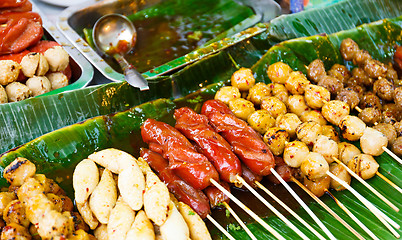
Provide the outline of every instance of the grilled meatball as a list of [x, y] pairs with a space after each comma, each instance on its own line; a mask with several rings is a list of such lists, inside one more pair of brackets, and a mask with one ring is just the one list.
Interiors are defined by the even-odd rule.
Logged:
[[68, 85], [68, 79], [66, 75], [64, 73], [60, 72], [54, 72], [56, 73], [52, 73], [46, 74], [46, 76], [49, 80], [51, 84], [51, 89], [53, 90], [58, 89], [64, 87]]
[[303, 94], [304, 92], [305, 87], [310, 84], [310, 80], [309, 82], [306, 77], [302, 72], [298, 71], [293, 71], [295, 72], [290, 73], [289, 77], [285, 83], [285, 86], [290, 93], [294, 95], [297, 94]]
[[382, 120], [382, 115], [381, 111], [377, 109], [372, 107], [370, 107], [363, 109], [358, 115], [358, 117], [364, 121], [367, 125], [372, 126]]
[[10, 83], [14, 82], [17, 80], [20, 73], [21, 66], [20, 65], [20, 64], [14, 61], [10, 60], [0, 60], [0, 85], [6, 85]]
[[402, 121], [400, 121], [393, 124], [393, 125], [396, 131], [398, 137], [401, 136], [402, 136]]
[[386, 112], [391, 116], [393, 117], [398, 121], [402, 120], [402, 109], [398, 108], [398, 106], [394, 103], [390, 103], [383, 105], [383, 113]]
[[394, 88], [393, 84], [386, 79], [385, 78], [381, 78], [374, 82], [373, 87], [373, 92], [382, 99], [386, 101], [392, 101], [394, 97]]
[[26, 180], [34, 175], [36, 171], [36, 165], [31, 162], [25, 158], [21, 157], [17, 157], [16, 159], [5, 168], [3, 172], [3, 176], [7, 181], [9, 184], [17, 186], [21, 186]]
[[368, 60], [372, 59], [371, 55], [365, 50], [360, 50], [356, 52], [353, 59], [353, 64], [360, 66], [364, 66], [365, 62]]
[[239, 98], [232, 100], [229, 102], [229, 106], [230, 110], [234, 113], [235, 116], [241, 119], [246, 121], [249, 116], [255, 111], [254, 104], [251, 102], [243, 98]]
[[318, 136], [322, 134], [322, 126], [315, 122], [309, 121], [310, 122], [305, 122], [299, 125], [296, 129], [296, 133], [299, 140], [303, 142], [308, 146], [312, 148], [318, 137]]
[[322, 128], [322, 135], [329, 137], [332, 140], [338, 143], [339, 142], [340, 142], [339, 134], [332, 125], [323, 125]]
[[328, 72], [328, 76], [329, 75], [333, 77], [338, 78], [343, 83], [351, 77], [351, 73], [350, 72], [347, 68], [346, 66], [339, 64], [335, 63]]
[[387, 69], [384, 64], [377, 60], [373, 59], [367, 59], [364, 63], [364, 70], [368, 75], [369, 77], [377, 79], [377, 78], [382, 77], [386, 77], [386, 75]]
[[349, 162], [347, 166], [353, 171], [357, 174], [364, 179], [368, 179], [374, 176], [378, 169], [379, 165], [371, 155], [365, 154], [360, 154], [355, 156], [349, 161]]
[[31, 91], [25, 84], [18, 82], [15, 82], [8, 84], [5, 89], [6, 92], [8, 97], [8, 101], [11, 102], [15, 102], [24, 100], [30, 97], [32, 92]]
[[316, 59], [309, 64], [307, 68], [307, 72], [308, 78], [312, 81], [316, 83], [320, 80], [320, 78], [326, 75], [324, 64], [321, 59]]
[[263, 99], [271, 95], [271, 92], [269, 88], [265, 83], [261, 82], [259, 82], [250, 88], [247, 98], [247, 99], [257, 105], [260, 105]]
[[32, 92], [32, 96], [37, 96], [48, 92], [51, 91], [51, 84], [47, 77], [43, 76], [35, 76], [31, 78], [29, 78], [26, 82], [26, 84], [31, 91]]
[[312, 111], [307, 111], [302, 114], [300, 118], [302, 121], [303, 122], [307, 122], [312, 121], [317, 123], [322, 126], [326, 125], [327, 123], [327, 122], [322, 114], [319, 110], [310, 110]]
[[273, 127], [269, 129], [268, 129], [263, 138], [264, 141], [268, 146], [271, 151], [274, 155], [281, 155], [283, 152], [286, 144], [289, 140], [289, 135], [286, 130], [278, 127]]
[[285, 129], [288, 133], [290, 138], [294, 138], [296, 136], [296, 132], [295, 132], [298, 125], [302, 123], [301, 121], [296, 114], [292, 113], [286, 113], [286, 114], [278, 116], [276, 120], [275, 126], [281, 128]]
[[282, 62], [276, 62], [278, 63], [271, 64], [268, 68], [267, 72], [268, 76], [273, 83], [279, 83], [284, 84], [288, 78], [290, 73], [293, 71], [290, 67], [290, 66]]
[[399, 156], [402, 156], [402, 137], [398, 137], [398, 139], [397, 137], [392, 145], [392, 152]]
[[8, 240], [16, 239], [21, 240], [29, 240], [31, 239], [31, 235], [29, 233], [28, 229], [16, 223], [12, 223], [10, 224], [9, 224], [4, 227], [3, 228], [1, 232], [1, 239]]
[[304, 178], [303, 183], [307, 189], [309, 189], [315, 196], [319, 197], [323, 196], [326, 191], [328, 191], [328, 190], [330, 186], [331, 178], [328, 176], [324, 176], [324, 177], [317, 179], [315, 179], [311, 180], [306, 177]]
[[340, 47], [340, 51], [342, 56], [346, 61], [350, 61], [353, 60], [354, 56], [357, 51], [359, 51], [359, 47], [356, 42], [349, 38], [342, 40]]
[[306, 144], [300, 141], [294, 141], [287, 144], [286, 144], [283, 155], [283, 160], [284, 158], [285, 163], [291, 167], [296, 167], [294, 168], [300, 167], [300, 166], [305, 159], [309, 152], [309, 149]]
[[251, 70], [251, 69], [241, 67], [243, 68], [241, 68], [232, 74], [231, 79], [231, 85], [238, 88], [241, 91], [248, 91], [251, 87], [255, 85], [255, 79]]
[[324, 76], [319, 80], [318, 85], [319, 86], [321, 86], [327, 89], [333, 95], [331, 96], [335, 96], [343, 89], [343, 85], [342, 81], [337, 78], [330, 76], [326, 75], [328, 76]]
[[8, 225], [12, 223], [16, 223], [27, 228], [30, 224], [30, 222], [27, 217], [24, 203], [21, 201], [17, 199], [10, 202], [7, 206], [3, 211], [3, 216], [4, 220], [6, 223]]
[[362, 120], [355, 116], [348, 115], [345, 118], [341, 120], [339, 127], [342, 133], [342, 136], [346, 139], [351, 141], [355, 141], [360, 139], [360, 138], [363, 134], [366, 127], [366, 125]]
[[271, 116], [267, 110], [261, 109], [263, 110], [258, 110], [254, 112], [248, 117], [247, 121], [252, 128], [258, 132], [264, 135], [267, 130], [275, 125], [275, 119]]
[[386, 123], [380, 123], [373, 127], [373, 128], [379, 131], [385, 135], [387, 137], [388, 141], [388, 145], [390, 145], [394, 142], [397, 137], [397, 133], [395, 128], [392, 124]]
[[[345, 168], [337, 163], [332, 163], [329, 168], [329, 171], [336, 176], [345, 182], [346, 182], [349, 186], [351, 181], [351, 177], [350, 175]], [[337, 191], [341, 191], [347, 189], [340, 184], [340, 183], [335, 180], [331, 178], [331, 188], [335, 189]]]
[[340, 142], [342, 143], [338, 143], [338, 151], [339, 160], [343, 162], [343, 163], [347, 165], [350, 160], [355, 156], [362, 153], [361, 152], [355, 145], [347, 142]]
[[349, 115], [350, 111], [349, 105], [348, 105], [344, 102], [337, 100], [333, 100], [324, 104], [322, 108], [322, 114], [325, 118], [328, 121], [336, 126], [338, 126], [340, 122], [345, 116]]
[[314, 85], [310, 85], [306, 87], [305, 92], [305, 100], [308, 106], [314, 109], [318, 109], [322, 107], [323, 106], [325, 101], [329, 101], [330, 99], [330, 92], [325, 88], [321, 86]]
[[333, 157], [338, 158], [338, 144], [334, 141], [329, 138], [329, 137], [323, 135], [319, 135], [321, 136], [318, 136], [317, 140], [314, 144], [313, 151], [321, 154], [329, 164], [333, 162], [334, 161]]
[[295, 113], [299, 117], [306, 111], [312, 110], [306, 105], [303, 95], [290, 95], [286, 104], [290, 112]]
[[394, 92], [394, 94], [393, 99], [396, 105], [399, 109], [400, 110], [402, 110], [402, 87], [397, 87]]
[[359, 103], [360, 100], [358, 95], [352, 88], [348, 87], [341, 90], [340, 93], [336, 96], [336, 100], [342, 101], [348, 104], [350, 108], [350, 109], [354, 109]]
[[318, 179], [323, 177], [326, 176], [326, 172], [329, 170], [329, 166], [327, 162], [324, 157], [320, 154], [315, 152], [310, 152], [302, 163], [300, 167], [300, 168], [302, 172], [307, 178], [311, 180], [314, 179]]
[[33, 77], [34, 75], [41, 76], [45, 75], [49, 69], [49, 65], [46, 59], [42, 53], [30, 52], [32, 53], [29, 53], [23, 57], [20, 64], [21, 64], [23, 74], [27, 77]]
[[231, 100], [237, 99], [241, 97], [241, 95], [239, 90], [237, 87], [229, 86], [225, 86], [221, 88], [220, 88], [215, 95], [214, 99], [219, 100], [223, 102], [228, 105]]
[[8, 101], [8, 97], [6, 91], [3, 86], [0, 85], [0, 104], [7, 103]]
[[49, 69], [53, 72], [62, 71], [66, 69], [69, 64], [69, 56], [67, 52], [60, 46], [57, 46], [50, 48], [43, 53], [49, 65]]
[[386, 78], [393, 82], [397, 80], [398, 80], [398, 76], [397, 71], [393, 68], [392, 63], [388, 63], [388, 65], [385, 65], [387, 69], [386, 76]]
[[286, 114], [287, 111], [286, 106], [283, 102], [276, 97], [268, 97], [264, 99], [261, 104], [261, 108], [267, 110], [270, 114], [272, 117], [276, 119], [280, 114]]
[[288, 90], [286, 88], [283, 84], [273, 83], [275, 84], [270, 83], [272, 84], [268, 84], [268, 86], [271, 92], [271, 94], [279, 99], [284, 103], [286, 103], [289, 96]]
[[384, 152], [383, 147], [386, 147], [388, 144], [388, 140], [386, 136], [384, 134], [374, 128], [368, 127], [364, 130], [364, 132], [360, 139], [360, 145], [362, 150], [365, 154], [369, 154], [374, 156], [378, 156], [382, 154]]
[[352, 71], [352, 76], [353, 80], [357, 83], [357, 85], [363, 84], [365, 86], [372, 86], [372, 85], [374, 81], [372, 78], [370, 78], [368, 74], [361, 68], [354, 68]]
[[373, 107], [381, 110], [382, 109], [382, 105], [380, 100], [378, 96], [371, 92], [366, 92], [361, 100], [359, 105], [362, 109], [370, 107]]

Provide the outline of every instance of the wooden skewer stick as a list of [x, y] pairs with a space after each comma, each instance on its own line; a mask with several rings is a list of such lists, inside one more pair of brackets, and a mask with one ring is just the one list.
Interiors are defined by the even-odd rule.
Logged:
[[349, 168], [342, 162], [338, 159], [334, 157], [331, 158], [347, 170], [349, 174], [350, 174], [360, 182], [371, 191], [378, 197], [383, 201], [389, 206], [397, 212], [399, 212], [399, 208], [397, 207], [393, 204], [380, 193], [370, 185], [353, 171]]
[[267, 207], [287, 225], [303, 239], [308, 240], [309, 238], [295, 226], [285, 217], [275, 208], [254, 189], [241, 177], [238, 174], [237, 176], [237, 180], [241, 182], [252, 194], [256, 197]]
[[236, 213], [229, 205], [228, 203], [224, 202], [223, 203], [223, 204], [230, 213], [236, 220], [240, 225], [246, 232], [251, 239], [253, 240], [257, 240], [257, 239], [254, 235], [244, 223]]
[[234, 202], [245, 211], [255, 220], [260, 224], [278, 239], [283, 240], [285, 240], [286, 239], [282, 236], [274, 229], [270, 226], [264, 221], [256, 214], [247, 207], [239, 200], [235, 197], [228, 191], [226, 189], [213, 179], [210, 179], [211, 183], [226, 195]]
[[317, 237], [321, 240], [326, 240], [325, 238], [312, 227], [303, 219], [291, 209], [283, 202], [270, 191], [264, 186], [259, 182], [256, 181], [255, 184], [272, 198], [277, 202], [294, 217], [299, 221], [308, 229]]
[[377, 236], [361, 222], [358, 218], [343, 205], [332, 193], [327, 190], [325, 192], [333, 199], [342, 210], [360, 226], [371, 238], [375, 240], [379, 240]]
[[215, 226], [216, 227], [227, 237], [231, 240], [237, 240], [232, 236], [217, 222], [209, 215], [207, 215], [207, 219], [212, 222]]
[[397, 190], [401, 193], [402, 193], [402, 189], [399, 187], [397, 185], [387, 178], [382, 174], [377, 171], [376, 174], [378, 176], [386, 182]]
[[[400, 226], [380, 211], [371, 203], [366, 199], [362, 196], [348, 184], [333, 174], [331, 172], [327, 171], [327, 175], [329, 176], [346, 188], [354, 195], [372, 212], [388, 229], [395, 237], [399, 238], [401, 236], [391, 227], [393, 226], [399, 230]], [[391, 224], [392, 226], [389, 225]]]
[[278, 179], [281, 183], [304, 209], [310, 216], [319, 226], [331, 240], [336, 240], [336, 239], [333, 235], [327, 228], [318, 218], [311, 210], [303, 201], [293, 190], [280, 176], [274, 169], [271, 169], [272, 174]]
[[291, 177], [291, 180], [294, 182], [301, 188], [321, 206], [327, 211], [336, 219], [345, 227], [351, 232], [358, 238], [362, 240], [364, 240], [364, 237], [362, 236], [354, 229], [344, 220], [336, 213], [329, 207], [320, 199], [316, 196], [299, 181], [293, 177]]

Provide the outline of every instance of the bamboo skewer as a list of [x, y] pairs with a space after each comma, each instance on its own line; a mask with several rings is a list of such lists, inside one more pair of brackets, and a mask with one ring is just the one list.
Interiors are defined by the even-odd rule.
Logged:
[[276, 215], [287, 225], [294, 231], [303, 239], [308, 240], [309, 238], [296, 227], [285, 217], [258, 193], [241, 177], [239, 176], [237, 176], [237, 180], [243, 184], [252, 194], [256, 197], [267, 207]]
[[372, 212], [388, 229], [395, 237], [399, 238], [400, 236], [392, 227], [392, 226], [398, 229], [400, 228], [400, 226], [380, 211], [371, 203], [366, 199], [362, 196], [348, 184], [331, 173], [331, 172], [327, 171], [327, 175], [328, 175], [339, 183], [344, 187], [346, 188], [354, 195]]
[[256, 181], [255, 184], [272, 198], [278, 203], [294, 217], [299, 221], [308, 229], [317, 237], [321, 240], [325, 240], [325, 238], [312, 227], [303, 219], [298, 215], [283, 202], [271, 192], [264, 186], [259, 182]]
[[361, 227], [371, 238], [375, 240], [379, 240], [377, 236], [361, 222], [355, 215], [351, 212], [333, 195], [328, 191], [325, 192], [337, 203], [337, 204], [345, 213]]
[[282, 236], [274, 229], [270, 226], [264, 221], [256, 214], [247, 207], [239, 200], [235, 197], [228, 191], [217, 182], [213, 179], [210, 179], [211, 183], [226, 195], [234, 202], [245, 211], [255, 220], [260, 224], [278, 239], [283, 240], [285, 240], [286, 239]]
[[336, 240], [336, 239], [333, 235], [327, 228], [318, 218], [311, 210], [303, 201], [279, 175], [274, 169], [271, 169], [272, 174], [278, 179], [281, 183], [298, 202], [313, 219], [325, 233], [331, 240]]
[[397, 190], [401, 193], [402, 193], [402, 189], [399, 187], [394, 183], [387, 178], [382, 174], [377, 171], [376, 174], [378, 176], [386, 182]]
[[344, 220], [329, 207], [320, 199], [316, 196], [309, 190], [299, 181], [293, 177], [290, 179], [294, 182], [301, 188], [311, 197], [321, 206], [327, 211], [337, 220], [345, 227], [351, 232], [358, 238], [362, 240], [364, 240], [364, 237], [362, 236], [354, 229]]
[[342, 162], [338, 159], [334, 157], [331, 158], [347, 170], [349, 174], [350, 174], [360, 182], [371, 191], [378, 197], [383, 201], [389, 206], [397, 212], [399, 212], [399, 208], [397, 207], [387, 199], [380, 193], [370, 185], [353, 171], [349, 168]]
[[223, 204], [225, 207], [236, 220], [240, 225], [246, 232], [251, 239], [253, 240], [257, 240], [257, 239], [254, 235], [244, 223], [236, 213], [229, 205], [228, 203], [224, 202], [223, 203]]
[[231, 240], [237, 240], [232, 236], [217, 222], [209, 215], [207, 215], [207, 219], [212, 222], [215, 226], [216, 227], [227, 237]]

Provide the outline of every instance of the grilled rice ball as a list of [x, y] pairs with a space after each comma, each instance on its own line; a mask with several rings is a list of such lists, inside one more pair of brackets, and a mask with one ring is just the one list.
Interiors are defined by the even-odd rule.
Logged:
[[307, 146], [312, 148], [318, 137], [318, 136], [322, 134], [322, 127], [318, 123], [311, 121], [307, 122], [305, 122], [299, 125], [296, 129], [297, 138], [301, 141], [305, 143]]
[[21, 65], [18, 63], [14, 61], [10, 60], [0, 60], [0, 85], [6, 85], [13, 82], [17, 81], [18, 77], [20, 73]]
[[248, 91], [251, 87], [255, 85], [255, 79], [251, 70], [252, 69], [241, 67], [243, 68], [241, 68], [232, 74], [231, 79], [231, 85], [238, 88], [241, 91]]
[[269, 79], [274, 83], [279, 83], [284, 84], [288, 78], [290, 74], [293, 70], [290, 67], [290, 66], [285, 63], [281, 62], [277, 62], [273, 64], [272, 64], [268, 67], [267, 72]]
[[48, 92], [51, 91], [51, 84], [47, 77], [43, 76], [35, 76], [33, 77], [28, 79], [26, 82], [27, 87], [31, 90], [32, 94], [32, 96], [37, 96]]
[[271, 96], [271, 92], [269, 88], [265, 83], [261, 82], [260, 82], [258, 83], [257, 83], [253, 86], [250, 89], [248, 94], [247, 99], [248, 100], [252, 102], [256, 105], [260, 105], [263, 99], [269, 96]]
[[318, 83], [318, 82], [321, 78], [322, 77], [326, 75], [326, 72], [324, 64], [321, 59], [316, 59], [309, 64], [307, 68], [307, 75], [310, 80], [316, 83]]
[[276, 119], [280, 114], [286, 114], [287, 112], [286, 106], [281, 100], [276, 97], [268, 97], [264, 99], [263, 100], [261, 104], [261, 108], [267, 110], [270, 114], [272, 117]]
[[3, 86], [0, 85], [0, 104], [7, 103], [8, 103], [8, 97], [6, 91]]
[[282, 154], [284, 150], [286, 144], [289, 140], [289, 135], [285, 129], [277, 127], [272, 127], [267, 130], [263, 138], [264, 142], [266, 143], [273, 154], [278, 156]]
[[386, 123], [380, 123], [373, 127], [373, 128], [379, 131], [387, 137], [388, 141], [388, 145], [390, 145], [394, 142], [397, 137], [397, 133], [395, 128], [392, 124]]
[[14, 82], [9, 84], [8, 84], [5, 89], [6, 92], [8, 97], [8, 101], [11, 102], [15, 102], [24, 100], [30, 97], [32, 93], [28, 86], [19, 82]]
[[340, 142], [342, 143], [338, 143], [338, 156], [340, 161], [347, 165], [350, 160], [355, 156], [362, 153], [361, 152], [355, 145], [347, 142]]
[[251, 114], [255, 111], [254, 104], [251, 102], [243, 98], [239, 98], [237, 99], [231, 100], [229, 103], [229, 107], [232, 112], [233, 112], [235, 116], [241, 119], [246, 121], [250, 114]]
[[303, 95], [290, 95], [286, 104], [290, 112], [294, 113], [298, 116], [300, 117], [304, 112], [312, 110], [306, 105]]
[[327, 175], [326, 172], [329, 171], [329, 166], [327, 162], [324, 157], [320, 154], [315, 152], [310, 152], [302, 163], [300, 167], [302, 173], [310, 180], [317, 179], [321, 178]]
[[350, 141], [355, 141], [360, 139], [360, 138], [363, 134], [366, 127], [366, 125], [362, 120], [355, 116], [348, 115], [342, 119], [339, 125], [343, 138], [344, 138]]
[[[329, 171], [336, 176], [345, 182], [349, 185], [350, 185], [351, 180], [351, 176], [345, 168], [337, 163], [332, 163], [329, 168]], [[341, 191], [347, 189], [340, 184], [340, 183], [335, 180], [331, 178], [331, 182], [330, 186], [337, 191]]]
[[285, 113], [287, 114], [279, 115], [276, 120], [275, 126], [278, 127], [285, 129], [288, 133], [290, 138], [294, 138], [296, 136], [296, 132], [295, 132], [298, 125], [302, 123], [301, 121], [296, 114], [292, 113]]
[[290, 93], [294, 95], [299, 94], [303, 94], [304, 92], [305, 87], [310, 84], [310, 80], [309, 82], [306, 77], [302, 72], [298, 71], [293, 71], [295, 72], [290, 73], [289, 77], [285, 83], [285, 86]]
[[379, 167], [379, 165], [371, 155], [367, 154], [360, 154], [355, 156], [349, 161], [347, 166], [354, 172], [359, 175], [359, 176], [365, 180], [373, 177], [376, 173]]
[[314, 109], [319, 109], [324, 105], [324, 101], [329, 101], [330, 99], [330, 92], [326, 89], [323, 87], [315, 85], [310, 85], [306, 87], [305, 92], [305, 100], [308, 106]]
[[324, 177], [317, 179], [310, 180], [306, 176], [303, 181], [304, 186], [312, 192], [315, 196], [319, 197], [323, 196], [326, 191], [330, 188], [331, 178], [328, 176], [324, 176]]
[[394, 97], [394, 88], [393, 84], [386, 79], [385, 78], [381, 78], [374, 82], [373, 87], [373, 93], [380, 97], [382, 99], [386, 101], [392, 101]]
[[392, 145], [392, 152], [399, 156], [402, 156], [402, 137], [397, 137], [399, 138], [396, 138]]
[[347, 61], [352, 61], [356, 52], [360, 50], [359, 47], [356, 42], [349, 38], [342, 40], [340, 47], [340, 51], [343, 58], [344, 59]]
[[336, 101], [337, 100], [347, 103], [349, 105], [350, 109], [354, 109], [359, 103], [360, 101], [358, 93], [357, 93], [351, 88], [350, 87], [342, 89], [336, 97]]
[[386, 147], [388, 144], [388, 140], [386, 136], [384, 134], [374, 128], [368, 127], [364, 130], [364, 132], [360, 139], [360, 145], [363, 153], [368, 154], [375, 156], [379, 156], [380, 155], [384, 152], [383, 147]]
[[300, 118], [302, 121], [303, 122], [307, 122], [312, 121], [317, 123], [322, 126], [326, 125], [327, 123], [327, 122], [321, 112], [322, 111], [316, 110], [310, 110], [312, 111], [307, 111], [303, 112]]
[[267, 130], [275, 125], [275, 119], [271, 116], [267, 110], [262, 109], [254, 112], [248, 117], [247, 121], [252, 128], [258, 132], [264, 135]]
[[376, 123], [380, 122], [382, 119], [382, 114], [380, 110], [376, 108], [370, 107], [363, 109], [358, 115], [358, 117], [364, 121], [367, 125], [372, 126]]
[[323, 116], [324, 116], [327, 121], [336, 126], [338, 126], [341, 120], [346, 116], [350, 114], [350, 109], [348, 104], [344, 102], [337, 100], [333, 100], [324, 104], [321, 111]]
[[286, 144], [283, 155], [283, 159], [288, 166], [296, 168], [300, 167], [300, 166], [310, 151], [306, 144], [300, 141], [293, 141]]
[[223, 86], [225, 87], [220, 88], [215, 95], [214, 99], [224, 102], [227, 106], [231, 100], [237, 99], [241, 97], [241, 95], [239, 90], [237, 87], [229, 86]]

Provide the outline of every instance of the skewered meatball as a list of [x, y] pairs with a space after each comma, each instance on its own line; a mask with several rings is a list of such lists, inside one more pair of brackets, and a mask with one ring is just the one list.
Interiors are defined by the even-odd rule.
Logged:
[[268, 146], [271, 151], [274, 155], [281, 155], [283, 152], [286, 144], [289, 140], [289, 136], [286, 130], [278, 127], [273, 127], [269, 129], [268, 129], [263, 138], [264, 141]]
[[315, 152], [310, 152], [302, 163], [300, 167], [300, 168], [302, 172], [307, 178], [311, 180], [314, 179], [318, 179], [324, 177], [329, 169], [329, 166], [327, 162], [324, 157], [320, 154]]
[[338, 100], [346, 103], [349, 105], [350, 109], [354, 109], [359, 103], [360, 100], [358, 95], [353, 89], [348, 87], [341, 90], [340, 93], [336, 96], [336, 100]]
[[287, 102], [287, 106], [290, 112], [295, 113], [299, 117], [306, 111], [312, 110], [306, 105], [303, 95], [290, 95]]
[[8, 101], [8, 97], [6, 91], [3, 86], [0, 85], [0, 104], [7, 103]]
[[396, 131], [398, 137], [401, 136], [402, 136], [402, 121], [398, 122], [397, 122], [393, 125]]
[[309, 121], [310, 122], [305, 122], [299, 125], [296, 129], [296, 133], [298, 138], [308, 146], [313, 147], [319, 135], [322, 134], [322, 126], [315, 122]]
[[296, 129], [298, 125], [302, 123], [301, 121], [296, 114], [292, 113], [287, 113], [283, 115], [279, 115], [276, 120], [275, 126], [286, 130], [288, 133], [290, 138], [294, 138], [296, 135]]
[[349, 38], [342, 40], [340, 47], [340, 51], [342, 56], [346, 61], [352, 61], [355, 54], [359, 49], [359, 47], [356, 42]]
[[229, 103], [229, 107], [230, 109], [234, 114], [235, 116], [246, 121], [250, 114], [251, 114], [255, 111], [254, 104], [251, 102], [243, 98], [238, 98], [233, 100], [232, 99]]
[[366, 59], [364, 63], [364, 70], [368, 75], [369, 77], [377, 79], [377, 78], [382, 77], [386, 77], [386, 73], [387, 69], [384, 64], [377, 60], [373, 59]]
[[69, 64], [69, 56], [67, 52], [60, 46], [56, 46], [51, 48], [50, 48], [44, 52], [44, 55], [49, 65], [49, 69], [53, 72], [56, 72], [65, 70]]
[[379, 167], [379, 165], [371, 155], [365, 154], [360, 154], [355, 156], [349, 161], [349, 162], [347, 166], [354, 172], [364, 179], [368, 179], [374, 176], [376, 173]]
[[328, 76], [329, 75], [338, 79], [343, 83], [351, 77], [351, 73], [350, 72], [346, 67], [347, 66], [342, 65], [335, 63], [328, 72]]
[[17, 80], [20, 73], [21, 66], [20, 65], [20, 64], [14, 61], [10, 60], [0, 60], [0, 85], [6, 85], [10, 83], [14, 82]]
[[371, 55], [365, 50], [360, 50], [356, 52], [353, 58], [353, 64], [356, 65], [360, 66], [364, 66], [365, 62], [368, 60], [372, 59]]
[[290, 93], [294, 95], [297, 94], [303, 94], [304, 92], [305, 87], [310, 84], [310, 80], [309, 82], [306, 77], [302, 72], [298, 71], [293, 71], [295, 72], [290, 73], [289, 77], [285, 83], [285, 86]]
[[289, 95], [288, 91], [284, 85], [276, 83], [272, 84], [268, 84], [269, 89], [270, 87], [271, 94], [279, 99], [284, 103], [286, 103], [288, 99]]
[[360, 145], [362, 150], [365, 154], [369, 154], [374, 156], [378, 156], [382, 154], [384, 152], [383, 147], [386, 147], [388, 144], [388, 140], [386, 136], [379, 131], [375, 129], [368, 127], [364, 130], [364, 134], [361, 136], [360, 141]]
[[368, 76], [368, 75], [363, 69], [359, 68], [354, 68], [352, 71], [352, 78], [356, 81], [357, 85], [363, 84], [365, 86], [372, 86], [374, 80]]
[[31, 177], [35, 174], [36, 170], [36, 166], [31, 162], [25, 158], [19, 157], [16, 158], [16, 159], [5, 168], [3, 172], [3, 176], [7, 181], [9, 183], [12, 185], [17, 186], [21, 186], [25, 181], [27, 179]]
[[350, 160], [355, 156], [362, 153], [361, 152], [355, 145], [346, 142], [342, 142], [338, 144], [338, 148], [339, 154], [338, 154], [340, 162], [341, 161], [347, 165]]
[[220, 88], [215, 95], [214, 99], [224, 102], [227, 106], [231, 100], [237, 99], [241, 97], [241, 95], [239, 89], [235, 87], [231, 86], [225, 86], [221, 88]]
[[267, 110], [261, 109], [263, 110], [258, 110], [254, 112], [248, 117], [247, 121], [252, 128], [258, 132], [264, 135], [267, 130], [275, 125], [275, 119], [271, 116]]
[[330, 93], [328, 90], [323, 87], [315, 85], [310, 85], [306, 87], [305, 92], [305, 100], [308, 106], [314, 109], [318, 109], [322, 107], [324, 105], [324, 101], [329, 101], [330, 99]]
[[334, 161], [333, 157], [337, 158], [338, 156], [338, 144], [334, 141], [329, 138], [329, 137], [323, 135], [319, 135], [321, 136], [318, 136], [317, 140], [314, 144], [313, 151], [321, 154], [329, 164], [333, 162]]
[[310, 110], [312, 111], [307, 111], [303, 113], [302, 114], [300, 118], [302, 121], [303, 122], [307, 122], [312, 121], [317, 123], [322, 126], [326, 125], [327, 123], [327, 122], [322, 114], [319, 110]]
[[387, 137], [388, 141], [388, 145], [390, 145], [394, 142], [397, 137], [397, 133], [394, 126], [392, 124], [386, 123], [380, 123], [373, 127], [373, 128], [379, 131]]
[[1, 232], [1, 239], [9, 240], [14, 239], [28, 240], [31, 239], [31, 235], [29, 234], [28, 229], [16, 223], [11, 223], [3, 227], [3, 228]]
[[49, 80], [50, 81], [52, 90], [58, 89], [64, 87], [68, 85], [68, 79], [66, 75], [64, 73], [60, 72], [54, 72], [56, 73], [52, 73], [46, 74], [46, 76]]
[[392, 147], [392, 152], [399, 156], [402, 156], [402, 137], [399, 137], [393, 142]]
[[[351, 180], [351, 176], [344, 167], [340, 165], [337, 163], [332, 163], [329, 168], [329, 171], [336, 176], [345, 182], [349, 185], [350, 185]], [[335, 189], [337, 191], [341, 191], [347, 189], [340, 184], [340, 183], [335, 180], [331, 178], [331, 188]]]
[[24, 203], [17, 199], [10, 202], [7, 206], [3, 211], [3, 218], [7, 225], [11, 223], [16, 223], [22, 226], [27, 227], [29, 226], [30, 222], [27, 217], [25, 210], [25, 206]]
[[290, 73], [293, 71], [290, 67], [290, 66], [282, 62], [276, 62], [278, 63], [271, 64], [268, 68], [267, 73], [270, 80], [274, 83], [279, 83], [284, 84], [288, 78]]
[[341, 121], [339, 125], [343, 137], [348, 140], [353, 141], [359, 140], [360, 138], [363, 134], [366, 127], [366, 125], [362, 120], [355, 116], [351, 116], [349, 115], [344, 118]]
[[251, 87], [248, 94], [247, 99], [257, 105], [260, 105], [263, 99], [271, 95], [269, 87], [264, 83], [262, 82], [260, 82]]
[[32, 53], [29, 53], [23, 57], [20, 64], [21, 64], [23, 74], [27, 77], [33, 77], [34, 75], [41, 76], [45, 75], [48, 71], [49, 69], [49, 65], [46, 59], [43, 54], [34, 52], [30, 52]]
[[333, 95], [331, 96], [335, 96], [343, 89], [343, 85], [342, 81], [334, 77], [330, 76], [323, 76], [319, 81], [317, 85], [320, 86], [321, 86], [328, 90]]
[[319, 197], [323, 196], [325, 192], [329, 189], [330, 185], [331, 179], [329, 176], [325, 176], [323, 177], [318, 179], [310, 180], [309, 179], [305, 177], [303, 183], [307, 189], [309, 189], [315, 196]]
[[232, 74], [231, 79], [231, 85], [238, 88], [241, 91], [248, 91], [251, 87], [255, 85], [255, 79], [251, 70], [251, 69], [241, 67], [243, 68], [241, 68]]
[[6, 92], [8, 97], [8, 101], [11, 102], [15, 102], [27, 99], [28, 98], [31, 96], [31, 90], [25, 85], [19, 82], [15, 82], [8, 84], [5, 89]]
[[308, 78], [312, 81], [316, 83], [320, 80], [320, 78], [326, 75], [324, 64], [321, 59], [316, 59], [309, 64], [307, 68], [307, 72]]
[[395, 89], [393, 99], [397, 107], [401, 110], [402, 110], [402, 87], [399, 87]]
[[292, 167], [299, 168], [302, 163], [305, 159], [309, 152], [309, 149], [306, 144], [300, 141], [294, 141], [287, 144], [286, 144], [283, 155], [283, 158], [286, 164]]
[[325, 118], [328, 121], [336, 126], [338, 126], [341, 120], [348, 115], [349, 115], [350, 111], [349, 105], [344, 102], [337, 100], [333, 100], [324, 104], [322, 108], [322, 114]]
[[371, 92], [366, 92], [360, 102], [360, 108], [365, 109], [363, 108], [374, 107], [380, 110], [382, 109], [382, 105], [380, 100], [378, 96]]
[[46, 77], [42, 76], [43, 77], [38, 76], [34, 76], [34, 77], [28, 79], [26, 82], [27, 87], [31, 90], [32, 94], [32, 96], [36, 96], [49, 92], [51, 89], [51, 84], [49, 80]]
[[385, 78], [381, 78], [374, 82], [373, 87], [373, 92], [382, 99], [386, 101], [392, 101], [394, 97], [394, 88], [393, 84], [386, 79]]
[[322, 135], [329, 137], [332, 140], [338, 143], [340, 140], [338, 131], [336, 131], [334, 127], [330, 125], [322, 125]]
[[358, 115], [358, 117], [364, 121], [367, 125], [372, 126], [376, 123], [380, 122], [382, 118], [382, 114], [381, 111], [376, 108], [370, 107], [363, 109]]
[[268, 97], [263, 100], [261, 104], [261, 108], [267, 110], [270, 114], [272, 117], [276, 119], [280, 114], [286, 114], [287, 111], [286, 106], [283, 102], [276, 97]]

